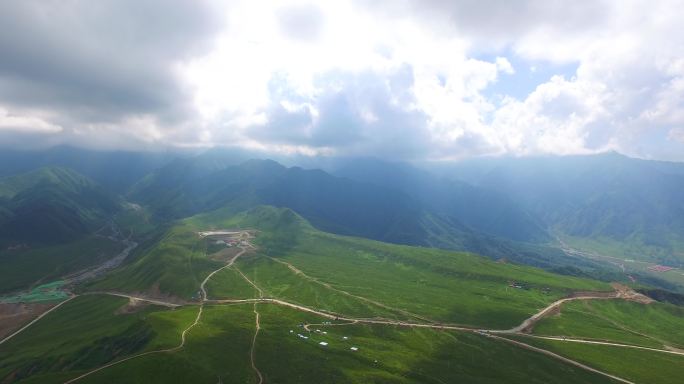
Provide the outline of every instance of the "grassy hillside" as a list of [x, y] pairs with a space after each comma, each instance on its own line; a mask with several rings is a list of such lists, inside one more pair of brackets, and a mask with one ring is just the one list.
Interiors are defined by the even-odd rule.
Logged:
[[149, 349], [155, 349], [174, 346], [178, 343], [177, 329], [191, 323], [194, 313], [191, 308], [180, 310], [169, 317], [167, 312], [154, 307], [146, 307], [137, 312], [129, 314], [118, 312], [129, 300], [105, 296], [86, 296], [77, 298], [49, 314], [27, 332], [0, 346], [0, 379], [4, 382], [22, 382], [22, 378], [30, 376], [32, 382], [63, 382], [66, 377], [64, 372], [79, 372], [85, 369], [96, 367], [117, 358]]
[[132, 292], [148, 292], [154, 294], [172, 295], [187, 299], [196, 298], [200, 283], [207, 274], [221, 265], [220, 261], [210, 259], [206, 254], [206, 242], [200, 240], [192, 227], [181, 224], [171, 229], [166, 233], [155, 243], [151, 244], [136, 255], [123, 266], [112, 273], [103, 280], [91, 284], [90, 288], [97, 290], [118, 290]]
[[48, 167], [15, 176], [0, 179], [0, 247], [5, 248], [17, 244], [42, 245], [69, 242], [96, 230], [112, 215], [119, 210], [119, 203], [115, 198], [89, 179], [66, 168]]
[[506, 194], [468, 184], [462, 181], [439, 178], [428, 172], [412, 167], [407, 164], [385, 162], [378, 159], [354, 159], [347, 162], [334, 172], [335, 175], [346, 177], [369, 184], [377, 185], [402, 191], [416, 200], [429, 215], [440, 216], [448, 221], [457, 223], [455, 227], [463, 227], [480, 233], [505, 239], [526, 242], [547, 242], [550, 238], [541, 222], [524, 210]]
[[[260, 333], [256, 339], [254, 361], [268, 383], [314, 383], [333, 382], [356, 383], [436, 383], [453, 382], [484, 383], [609, 383], [604, 378], [561, 363], [540, 354], [514, 348], [508, 344], [477, 335], [416, 329], [361, 325], [329, 327], [327, 334], [312, 333], [310, 339], [304, 340], [289, 331], [303, 332], [296, 324], [320, 322], [320, 318], [278, 306], [262, 304], [255, 308], [260, 314]], [[126, 300], [98, 297], [76, 299], [50, 316], [35, 332], [18, 337], [11, 345], [0, 346], [0, 376], [8, 382], [31, 383], [61, 383], [113, 359], [177, 345], [180, 333], [192, 320], [197, 307], [172, 311], [149, 308], [134, 314], [124, 315], [115, 313]], [[78, 382], [84, 383], [173, 383], [256, 382], [256, 376], [250, 365], [250, 350], [255, 327], [254, 306], [249, 305], [206, 306], [201, 322], [188, 333], [186, 346], [179, 350], [142, 356], [100, 371]], [[21, 380], [28, 367], [33, 367], [33, 377]], [[88, 331], [80, 334], [74, 333], [88, 323]], [[318, 345], [322, 341], [327, 341], [329, 346]], [[349, 346], [356, 346], [358, 351], [351, 351]], [[68, 348], [62, 344], [69, 338]], [[96, 340], [94, 348], [89, 340]]]
[[637, 383], [660, 384], [667, 384], [678, 383], [684, 373], [684, 356], [680, 356], [658, 352], [654, 352], [635, 349], [630, 349], [601, 345], [591, 345], [559, 341], [523, 339], [527, 343], [544, 348], [583, 363], [588, 364], [599, 369]]
[[[255, 229], [257, 250], [244, 253], [235, 264], [213, 275], [206, 287], [210, 299], [268, 297], [357, 318], [401, 319], [421, 323], [451, 323], [494, 329], [508, 329], [555, 300], [575, 291], [610, 290], [606, 283], [549, 273], [535, 268], [498, 262], [472, 254], [390, 244], [320, 232], [292, 210], [263, 206], [236, 214], [229, 207], [179, 221], [155, 241], [141, 246], [141, 251], [115, 272], [83, 289], [131, 291], [196, 300], [174, 310], [153, 307], [126, 307], [127, 299], [98, 295], [78, 297], [47, 316], [36, 325], [0, 347], [0, 380], [10, 383], [60, 383], [110, 362], [137, 356], [83, 378], [82, 383], [258, 382], [249, 357], [267, 382], [288, 383], [348, 382], [353, 383], [434, 383], [457, 382], [480, 383], [607, 383], [611, 380], [537, 352], [531, 351], [479, 333], [339, 321], [273, 303], [204, 303], [201, 313], [197, 293], [201, 280], [220, 267], [236, 252], [197, 235], [197, 230]], [[571, 335], [626, 341], [626, 333], [635, 336], [629, 341], [655, 346], [654, 340], [662, 338], [670, 345], [681, 345], [677, 333], [681, 320], [680, 307], [653, 303], [646, 310], [628, 302], [591, 301], [591, 316], [585, 308], [564, 310], [571, 316], [542, 320], [536, 330], [555, 334], [571, 327]], [[639, 351], [569, 346], [521, 336], [524, 340], [604, 370], [642, 382], [657, 383], [681, 373], [681, 359], [660, 353], [639, 355]], [[658, 371], [650, 372], [643, 367], [627, 367], [616, 355], [630, 359], [647, 358]], [[154, 352], [180, 345], [180, 336], [200, 313], [198, 324], [188, 330], [183, 348]], [[257, 312], [261, 329], [255, 339]], [[311, 323], [309, 332], [302, 326]]]
[[588, 338], [615, 341], [624, 343], [662, 348], [664, 345], [684, 349], [684, 333], [680, 332], [684, 324], [684, 308], [668, 304], [664, 304], [655, 302], [647, 305], [638, 303], [622, 301], [596, 301], [571, 302], [563, 305], [560, 314], [545, 319], [536, 325], [533, 333], [543, 335], [562, 335], [572, 337]]
[[0, 250], [0, 292], [4, 292], [23, 289], [41, 282], [48, 282], [68, 274], [91, 266], [104, 261], [119, 253], [125, 247], [120, 243], [106, 237], [98, 236], [87, 236], [76, 241], [51, 246], [32, 248], [22, 248], [14, 250]]
[[[684, 227], [684, 202], [681, 198], [681, 191], [684, 187], [684, 166], [680, 163], [670, 163], [633, 159], [614, 153], [602, 155], [507, 159], [496, 159], [468, 162], [456, 166], [451, 174], [465, 177], [483, 187], [502, 192], [544, 221], [549, 227], [560, 233], [578, 238], [608, 240], [626, 245], [610, 256], [655, 260], [661, 263], [681, 262], [684, 258], [682, 251]], [[642, 248], [647, 254], [628, 251], [634, 247]]]
[[[375, 315], [405, 317], [407, 311], [428, 319], [479, 326], [511, 327], [540, 308], [560, 297], [577, 290], [610, 290], [607, 284], [583, 279], [552, 274], [538, 269], [497, 262], [476, 255], [423, 248], [402, 246], [324, 233], [314, 229], [290, 210], [267, 207], [261, 207], [236, 215], [225, 209], [180, 221], [158, 244], [116, 273], [89, 288], [155, 292], [189, 299], [196, 296], [200, 281], [212, 270], [222, 265], [207, 249], [207, 240], [198, 238], [196, 231], [217, 228], [254, 228], [260, 231], [256, 240], [260, 250], [238, 260], [236, 266], [263, 288], [268, 296], [291, 300], [309, 306], [367, 316]], [[240, 286], [238, 274], [225, 272], [209, 286], [210, 295], [235, 296], [227, 289]], [[508, 286], [513, 281], [523, 284], [526, 289], [516, 289]], [[383, 303], [386, 307], [368, 304], [372, 301]], [[302, 272], [293, 274], [293, 267]]]

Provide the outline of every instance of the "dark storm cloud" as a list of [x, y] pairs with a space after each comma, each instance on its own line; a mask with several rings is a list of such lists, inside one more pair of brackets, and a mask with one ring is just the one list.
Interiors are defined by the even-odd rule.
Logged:
[[129, 115], [148, 113], [170, 121], [176, 121], [190, 114], [189, 95], [176, 76], [174, 65], [209, 48], [212, 35], [219, 25], [207, 3], [199, 1], [125, 0], [84, 1], [3, 1], [0, 5], [0, 103], [5, 105], [54, 111], [62, 122], [114, 122]]

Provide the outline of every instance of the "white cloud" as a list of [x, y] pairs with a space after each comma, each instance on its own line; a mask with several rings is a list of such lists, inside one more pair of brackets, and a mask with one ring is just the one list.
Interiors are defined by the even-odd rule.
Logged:
[[21, 133], [41, 133], [52, 134], [60, 132], [64, 129], [61, 126], [51, 123], [41, 118], [36, 116], [38, 114], [35, 111], [28, 114], [20, 114], [12, 113], [7, 109], [0, 106], [0, 130], [5, 131], [15, 131]]
[[[528, 0], [520, 2], [419, 0], [381, 2], [351, 1], [316, 3], [302, 0], [216, 3], [204, 2], [184, 28], [190, 32], [173, 34], [173, 44], [162, 44], [158, 38], [167, 34], [182, 12], [169, 11], [167, 5], [148, 0], [143, 8], [148, 13], [157, 8], [166, 8], [165, 20], [173, 21], [155, 26], [133, 18], [134, 36], [145, 36], [145, 27], [156, 31], [144, 45], [152, 50], [130, 50], [135, 42], [117, 34], [127, 23], [127, 7], [117, 7], [106, 26], [76, 23], [75, 32], [57, 36], [48, 46], [53, 56], [64, 57], [74, 45], [81, 55], [47, 72], [14, 64], [39, 62], [21, 49], [24, 45], [1, 36], [15, 36], [7, 26], [0, 26], [0, 43], [14, 54], [0, 58], [0, 100], [3, 105], [21, 105], [24, 111], [34, 111], [11, 124], [0, 114], [0, 126], [40, 127], [66, 141], [109, 143], [114, 146], [206, 146], [232, 144], [282, 152], [375, 155], [404, 158], [454, 158], [483, 154], [587, 153], [611, 149], [646, 157], [658, 157], [660, 142], [678, 142], [684, 119], [684, 8], [676, 1], [584, 1]], [[512, 98], [500, 84], [514, 80], [524, 82], [557, 66], [574, 64], [578, 71], [534, 80], [529, 94]], [[130, 54], [107, 61], [104, 49], [94, 49], [90, 31], [96, 40]], [[36, 31], [51, 30], [34, 15], [27, 19]], [[79, 83], [72, 63], [87, 69]], [[35, 2], [33, 11], [58, 4]], [[102, 16], [95, 5], [88, 5], [89, 14]], [[72, 15], [75, 11], [61, 8], [59, 15]], [[38, 74], [55, 73], [55, 81]], [[186, 36], [201, 42], [198, 49]], [[185, 14], [194, 8], [185, 3]], [[204, 18], [212, 28], [202, 27]]]

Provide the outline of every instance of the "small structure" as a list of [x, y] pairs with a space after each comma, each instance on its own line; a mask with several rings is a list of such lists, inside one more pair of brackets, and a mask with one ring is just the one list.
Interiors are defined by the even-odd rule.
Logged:
[[350, 350], [354, 351], [358, 351], [358, 347], [353, 346], [349, 348], [351, 349]]
[[326, 346], [329, 344], [326, 342], [322, 341], [318, 343], [322, 346]]
[[347, 336], [343, 336], [342, 340], [343, 339], [344, 340], [348, 340], [348, 337]]

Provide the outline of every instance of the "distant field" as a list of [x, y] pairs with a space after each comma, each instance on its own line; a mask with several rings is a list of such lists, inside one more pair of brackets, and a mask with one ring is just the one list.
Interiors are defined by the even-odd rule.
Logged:
[[[655, 284], [673, 291], [684, 292], [684, 242], [673, 240], [674, 249], [664, 249], [660, 247], [643, 245], [638, 240], [621, 242], [609, 239], [592, 239], [563, 236], [563, 240], [572, 247], [586, 253], [586, 257], [597, 260], [617, 266], [622, 265], [625, 269], [626, 274], [630, 274], [637, 278], [637, 284]], [[664, 272], [653, 271], [649, 268], [661, 264], [677, 268]]]
[[36, 283], [46, 283], [70, 273], [95, 265], [119, 253], [124, 247], [123, 245], [104, 237], [91, 236], [75, 242], [47, 247], [32, 249], [24, 249], [13, 251], [4, 250], [0, 251], [0, 292], [6, 292], [16, 290], [23, 290]]
[[682, 331], [684, 324], [684, 308], [656, 302], [647, 305], [619, 300], [594, 300], [570, 302], [563, 304], [560, 314], [544, 319], [537, 324], [534, 330], [534, 334], [547, 335], [561, 335], [571, 337], [589, 338], [662, 348], [664, 344], [674, 347], [684, 349], [684, 335]]

